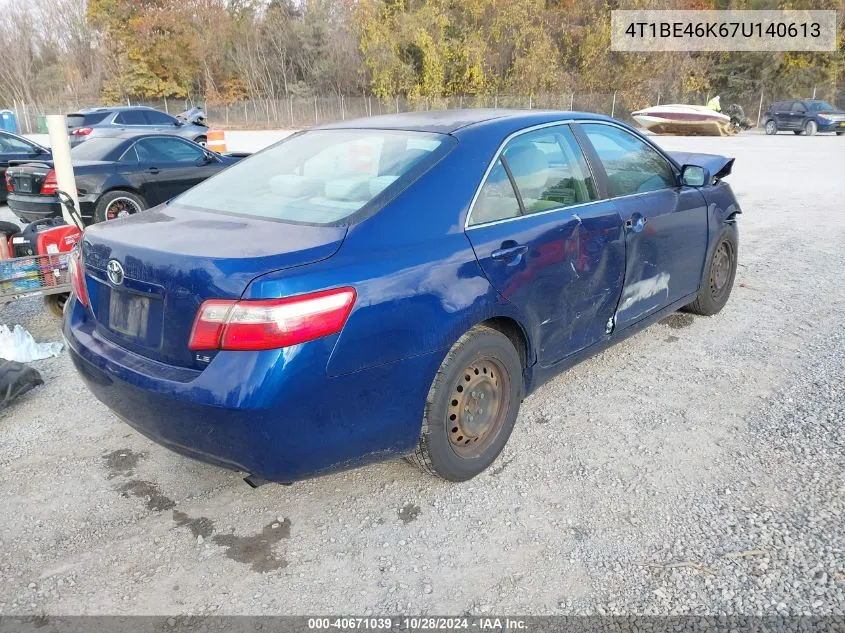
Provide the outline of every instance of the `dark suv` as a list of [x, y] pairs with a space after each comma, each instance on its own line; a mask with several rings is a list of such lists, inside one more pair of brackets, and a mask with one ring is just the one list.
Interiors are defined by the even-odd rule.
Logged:
[[797, 135], [803, 133], [809, 136], [814, 135], [818, 132], [834, 132], [840, 136], [845, 134], [845, 111], [836, 108], [825, 101], [807, 99], [782, 101], [775, 103], [764, 113], [765, 129], [766, 134], [773, 135], [780, 131], [791, 131]]
[[119, 107], [104, 107], [84, 109], [67, 115], [67, 124], [71, 146], [75, 146], [90, 138], [104, 136], [114, 137], [133, 132], [140, 134], [170, 134], [182, 137], [204, 145], [207, 139], [207, 128], [202, 117], [176, 117], [152, 108], [141, 106], [121, 106]]

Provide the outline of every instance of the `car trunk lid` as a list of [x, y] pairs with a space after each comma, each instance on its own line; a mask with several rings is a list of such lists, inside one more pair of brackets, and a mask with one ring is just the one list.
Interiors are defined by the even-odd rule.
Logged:
[[102, 335], [128, 350], [163, 363], [200, 369], [206, 366], [210, 353], [191, 353], [188, 344], [194, 319], [202, 302], [208, 299], [238, 299], [253, 279], [268, 272], [304, 265], [331, 257], [339, 248], [346, 234], [346, 227], [301, 225], [269, 220], [219, 214], [179, 205], [163, 205], [135, 216], [94, 226], [86, 231], [82, 248], [91, 312]]

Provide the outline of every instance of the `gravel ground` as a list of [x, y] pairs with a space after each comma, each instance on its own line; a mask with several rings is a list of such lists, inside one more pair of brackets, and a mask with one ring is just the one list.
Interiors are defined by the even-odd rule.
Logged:
[[[173, 455], [121, 424], [86, 392], [66, 356], [36, 364], [47, 382], [0, 415], [0, 614], [304, 614], [308, 613], [739, 614], [845, 615], [845, 283], [844, 138], [745, 135], [732, 138], [659, 138], [670, 149], [732, 154], [738, 159], [730, 181], [742, 204], [740, 266], [732, 299], [722, 314], [708, 319], [678, 313], [557, 378], [526, 400], [510, 442], [494, 467], [471, 482], [457, 486], [435, 480], [397, 461], [287, 486], [247, 487], [237, 475]], [[59, 338], [58, 323], [30, 299], [0, 309], [0, 322], [24, 324], [40, 341]]]

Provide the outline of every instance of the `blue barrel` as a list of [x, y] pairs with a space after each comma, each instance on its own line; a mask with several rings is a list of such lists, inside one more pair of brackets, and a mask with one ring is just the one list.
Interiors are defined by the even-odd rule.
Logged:
[[16, 134], [19, 133], [18, 123], [14, 112], [7, 110], [0, 110], [0, 130], [2, 130]]

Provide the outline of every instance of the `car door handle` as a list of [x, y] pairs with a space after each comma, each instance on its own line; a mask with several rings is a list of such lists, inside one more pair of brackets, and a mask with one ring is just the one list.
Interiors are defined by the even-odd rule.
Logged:
[[528, 245], [519, 245], [512, 241], [507, 242], [503, 243], [501, 247], [491, 253], [491, 258], [495, 260], [501, 260], [505, 261], [514, 259], [520, 257], [528, 251]]
[[160, 172], [159, 168], [155, 167], [149, 167], [147, 171], [152, 174], [157, 174]]

